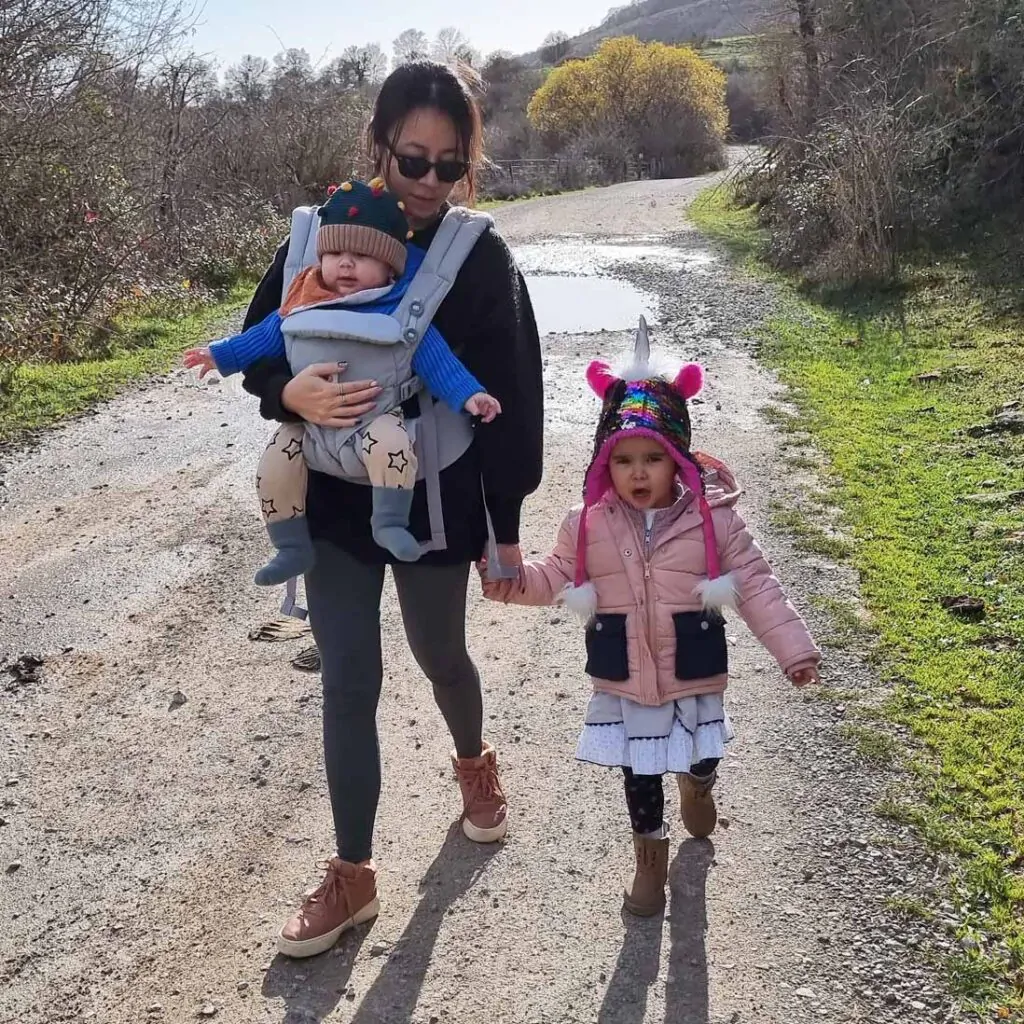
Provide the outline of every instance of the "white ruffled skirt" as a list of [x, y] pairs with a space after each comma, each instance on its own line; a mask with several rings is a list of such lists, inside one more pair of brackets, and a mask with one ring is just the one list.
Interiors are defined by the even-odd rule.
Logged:
[[605, 693], [595, 693], [588, 704], [584, 727], [578, 742], [576, 756], [579, 760], [609, 767], [630, 767], [635, 774], [656, 775], [689, 771], [690, 767], [706, 759], [724, 757], [726, 745], [734, 736], [721, 693], [707, 694], [684, 698], [655, 707], [641, 705], [628, 699]]

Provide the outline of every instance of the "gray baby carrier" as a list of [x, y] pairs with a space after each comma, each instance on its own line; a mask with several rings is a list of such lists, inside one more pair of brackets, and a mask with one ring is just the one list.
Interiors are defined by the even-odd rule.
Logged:
[[[422, 263], [394, 313], [368, 313], [337, 306], [338, 299], [298, 309], [281, 321], [287, 355], [293, 374], [314, 363], [346, 362], [345, 377], [350, 380], [375, 379], [383, 389], [374, 416], [388, 413], [424, 390], [412, 369], [413, 356], [437, 310], [477, 241], [494, 221], [488, 214], [453, 207], [445, 216]], [[447, 549], [440, 490], [439, 472], [459, 459], [473, 442], [471, 418], [422, 393], [419, 403], [419, 417], [408, 422], [418, 461], [417, 478], [425, 481], [431, 538], [421, 546], [424, 552]], [[357, 428], [337, 429], [305, 424], [304, 453], [309, 468], [353, 482], [370, 485], [366, 471], [356, 453], [353, 438]], [[316, 238], [319, 219], [316, 207], [299, 207], [293, 212], [289, 245], [284, 268], [282, 303], [299, 271], [317, 263]], [[295, 604], [296, 579], [288, 580], [282, 613], [305, 618], [305, 610]], [[489, 562], [498, 570], [491, 520], [488, 512]]]

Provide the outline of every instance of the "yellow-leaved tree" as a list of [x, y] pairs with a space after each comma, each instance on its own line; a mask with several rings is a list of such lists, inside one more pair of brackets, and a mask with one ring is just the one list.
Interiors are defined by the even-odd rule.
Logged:
[[558, 145], [582, 141], [595, 156], [617, 154], [637, 160], [648, 159], [664, 174], [696, 174], [725, 165], [723, 144], [729, 118], [725, 101], [726, 75], [691, 48], [641, 42], [632, 36], [606, 40], [591, 58], [569, 62], [554, 69], [530, 101], [527, 113], [533, 125]]

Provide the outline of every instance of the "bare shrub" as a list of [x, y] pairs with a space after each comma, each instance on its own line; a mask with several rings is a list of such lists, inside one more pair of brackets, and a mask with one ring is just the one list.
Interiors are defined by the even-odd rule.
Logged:
[[760, 54], [764, 84], [772, 106], [772, 158], [746, 187], [773, 229], [773, 253], [780, 263], [806, 268], [812, 276], [843, 280], [869, 276], [896, 277], [906, 252], [921, 245], [945, 246], [958, 228], [975, 225], [995, 215], [1018, 217], [1024, 208], [1024, 94], [1019, 86], [1024, 70], [1024, 9], [1019, 2], [998, 3], [993, 0], [912, 0], [896, 5], [880, 0], [850, 4], [837, 0], [793, 0], [780, 6], [792, 26], [766, 39]]

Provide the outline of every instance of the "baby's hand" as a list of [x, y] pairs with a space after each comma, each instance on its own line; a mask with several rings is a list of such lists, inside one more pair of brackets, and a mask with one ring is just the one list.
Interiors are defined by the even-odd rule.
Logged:
[[513, 579], [497, 580], [490, 580], [487, 576], [487, 561], [485, 557], [477, 563], [477, 569], [480, 576], [483, 595], [486, 599], [497, 602], [508, 603], [519, 581]]
[[799, 687], [803, 687], [810, 684], [816, 684], [820, 683], [820, 676], [817, 668], [812, 666], [794, 670], [789, 673], [789, 677], [794, 686]]
[[491, 423], [501, 412], [501, 404], [492, 396], [482, 392], [472, 395], [463, 408], [470, 414], [481, 418], [484, 423]]
[[216, 369], [216, 364], [213, 358], [209, 347], [192, 348], [184, 353], [183, 362], [185, 367], [190, 369], [196, 367], [200, 367], [199, 379], [201, 379], [208, 373]]

